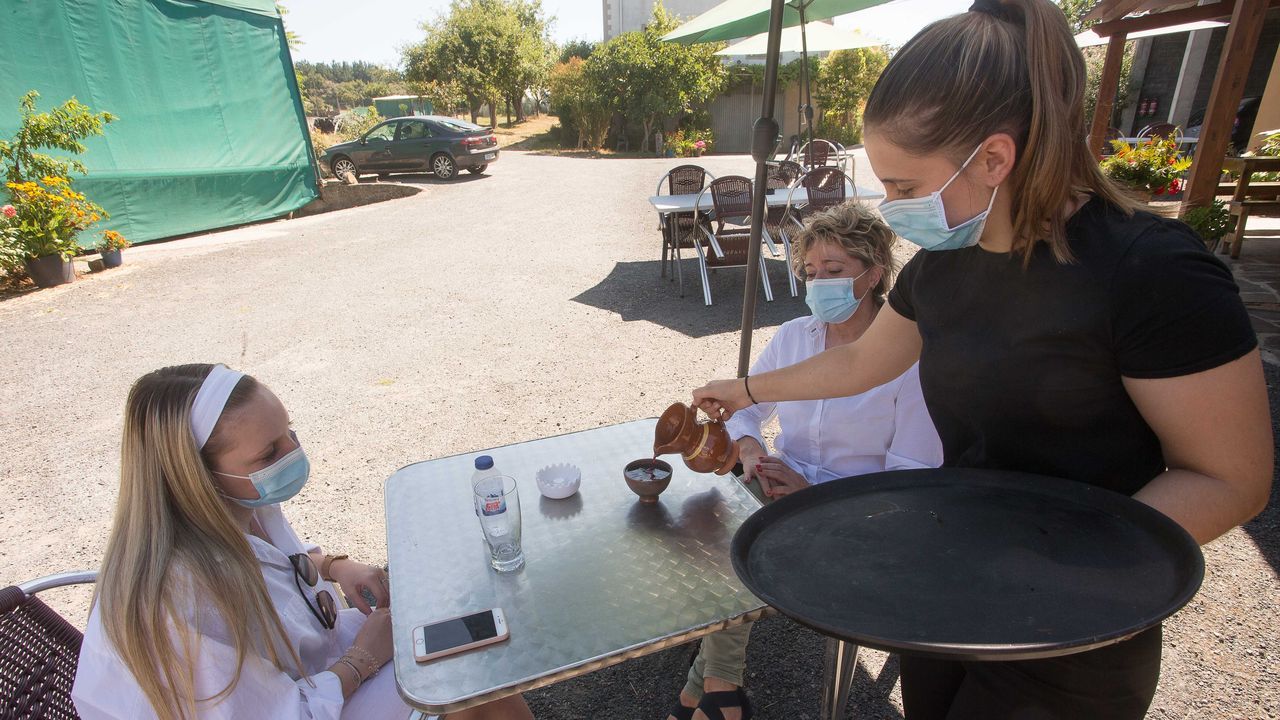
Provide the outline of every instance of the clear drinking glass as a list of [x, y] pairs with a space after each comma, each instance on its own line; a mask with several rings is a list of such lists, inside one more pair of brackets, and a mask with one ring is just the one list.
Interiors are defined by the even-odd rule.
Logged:
[[473, 483], [475, 506], [490, 554], [490, 563], [494, 569], [503, 572], [516, 570], [525, 563], [521, 545], [521, 521], [519, 497], [515, 479], [501, 475], [481, 478]]

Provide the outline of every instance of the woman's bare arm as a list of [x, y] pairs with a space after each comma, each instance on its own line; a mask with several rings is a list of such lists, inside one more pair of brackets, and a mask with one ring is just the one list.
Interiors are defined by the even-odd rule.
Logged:
[[1168, 470], [1150, 482], [1134, 496], [1177, 521], [1203, 545], [1258, 514], [1268, 503], [1274, 468], [1274, 449], [1267, 394], [1259, 352], [1255, 350], [1241, 358], [1216, 368], [1186, 376], [1160, 379], [1123, 378], [1125, 388], [1142, 415], [1159, 438]]
[[886, 304], [860, 339], [855, 342], [828, 350], [800, 363], [749, 378], [749, 384], [742, 379], [715, 380], [693, 392], [694, 404], [711, 416], [726, 419], [735, 412], [756, 402], [770, 402], [821, 399], [857, 395], [898, 377], [920, 358], [921, 341], [916, 323], [903, 317]]

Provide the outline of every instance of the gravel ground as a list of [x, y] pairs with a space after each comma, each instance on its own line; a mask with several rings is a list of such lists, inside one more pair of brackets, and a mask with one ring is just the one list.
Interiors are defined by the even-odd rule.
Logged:
[[[446, 185], [424, 177], [403, 178], [424, 188], [417, 196], [326, 215], [263, 225], [128, 250], [125, 267], [60, 288], [0, 300], [5, 359], [0, 368], [0, 475], [11, 499], [0, 507], [0, 585], [99, 562], [113, 507], [121, 412], [128, 385], [146, 371], [171, 363], [222, 361], [260, 377], [284, 400], [313, 459], [313, 481], [285, 510], [301, 533], [328, 547], [381, 564], [386, 558], [381, 484], [394, 470], [410, 462], [654, 415], [708, 378], [732, 375], [736, 366], [742, 280], [739, 271], [721, 271], [713, 280], [714, 308], [703, 308], [693, 263], [686, 261], [686, 297], [659, 276], [659, 240], [646, 198], [671, 160], [591, 160], [507, 152], [486, 177], [467, 176]], [[1150, 718], [1280, 718], [1278, 506], [1274, 502], [1263, 516], [1206, 548], [1208, 575], [1198, 599], [1167, 624], [1164, 675]], [[530, 703], [542, 718], [661, 718], [681, 685], [690, 649], [676, 648], [531, 694]], [[750, 646], [750, 687], [764, 718], [815, 718], [822, 641], [780, 617], [760, 624]], [[863, 652], [850, 718], [900, 718], [896, 664], [878, 652]], [[769, 261], [778, 301], [760, 306], [756, 347], [761, 347], [779, 323], [807, 312], [802, 301], [788, 297], [782, 261]], [[89, 603], [87, 589], [49, 592], [50, 603], [81, 625]], [[702, 158], [717, 175], [751, 171], [747, 157]], [[1280, 376], [1268, 371], [1273, 408]]]

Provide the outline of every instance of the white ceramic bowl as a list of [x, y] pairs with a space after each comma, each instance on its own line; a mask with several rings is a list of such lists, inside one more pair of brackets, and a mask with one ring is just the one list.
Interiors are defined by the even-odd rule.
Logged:
[[576, 466], [569, 464], [556, 464], [540, 469], [536, 474], [536, 481], [540, 491], [545, 497], [552, 499], [564, 499], [570, 497], [576, 493], [580, 487], [581, 477], [580, 471]]

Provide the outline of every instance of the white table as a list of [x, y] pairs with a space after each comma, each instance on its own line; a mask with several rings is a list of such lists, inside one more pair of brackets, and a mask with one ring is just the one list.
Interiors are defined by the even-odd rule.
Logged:
[[[663, 217], [673, 214], [698, 212], [713, 216], [715, 211], [710, 190], [698, 193], [650, 196], [649, 201], [652, 207]], [[765, 196], [766, 208], [780, 208], [788, 205], [801, 206], [808, 202], [807, 188], [797, 187], [793, 189], [780, 188]], [[883, 199], [885, 195], [881, 192], [855, 186], [845, 182], [846, 198], [865, 201]], [[712, 233], [707, 232], [707, 236], [711, 247], [717, 257], [724, 257], [724, 253]], [[761, 236], [776, 257], [777, 251], [774, 240], [763, 227]], [[664, 228], [670, 229], [673, 223], [663, 223]], [[672, 243], [673, 239], [668, 237], [667, 242]]]
[[[661, 214], [697, 211], [710, 214], [714, 209], [710, 191], [702, 193], [651, 196], [649, 201], [656, 211]], [[770, 208], [785, 207], [790, 196], [792, 205], [801, 205], [806, 203], [808, 199], [806, 188], [795, 188], [794, 195], [787, 189], [777, 189], [771, 194], [765, 194], [766, 206]], [[846, 192], [849, 199], [868, 200], [884, 199], [884, 193], [860, 187], [855, 188], [846, 182]]]
[[[1175, 137], [1174, 139], [1180, 144], [1189, 144], [1193, 145], [1199, 142], [1199, 137]], [[1151, 139], [1150, 137], [1125, 137], [1121, 139], [1130, 144], [1136, 144], [1144, 142]]]

